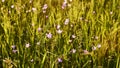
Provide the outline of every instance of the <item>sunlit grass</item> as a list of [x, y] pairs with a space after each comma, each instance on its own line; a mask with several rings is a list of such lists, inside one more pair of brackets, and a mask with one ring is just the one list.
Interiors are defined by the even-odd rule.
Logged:
[[120, 16], [120, 5], [119, 0], [64, 0], [44, 0], [23, 0], [25, 1], [17, 0], [1, 0], [0, 3], [0, 68], [54, 68], [106, 68], [120, 68], [120, 57], [119, 53], [120, 49]]

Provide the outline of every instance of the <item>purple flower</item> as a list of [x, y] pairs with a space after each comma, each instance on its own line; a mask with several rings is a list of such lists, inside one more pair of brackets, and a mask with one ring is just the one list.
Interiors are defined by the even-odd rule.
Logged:
[[52, 34], [51, 33], [47, 33], [49, 34], [46, 34], [47, 38], [51, 39], [52, 38]]
[[61, 63], [62, 61], [62, 59], [60, 58], [58, 58], [58, 62]]
[[87, 50], [83, 50], [84, 54], [88, 54], [89, 52]]

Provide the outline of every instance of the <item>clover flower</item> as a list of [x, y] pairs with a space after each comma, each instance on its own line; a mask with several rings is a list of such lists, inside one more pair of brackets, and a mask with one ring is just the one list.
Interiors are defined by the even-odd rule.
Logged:
[[45, 3], [42, 9], [45, 10], [48, 8], [48, 5], [46, 4]]

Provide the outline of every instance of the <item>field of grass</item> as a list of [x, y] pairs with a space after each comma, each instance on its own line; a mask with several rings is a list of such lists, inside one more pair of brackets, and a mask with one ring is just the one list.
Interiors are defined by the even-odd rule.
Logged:
[[120, 68], [120, 53], [119, 55], [120, 49], [120, 0], [0, 0], [0, 68]]

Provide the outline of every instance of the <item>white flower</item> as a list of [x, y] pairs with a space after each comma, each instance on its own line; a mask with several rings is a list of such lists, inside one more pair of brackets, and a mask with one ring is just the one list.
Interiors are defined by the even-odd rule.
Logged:
[[5, 2], [5, 0], [2, 0], [2, 2]]
[[100, 48], [101, 48], [101, 44], [98, 44], [97, 47]]
[[14, 8], [14, 5], [11, 5], [11, 8]]
[[57, 29], [57, 33], [60, 34], [63, 32], [63, 31], [59, 29], [58, 31]]
[[72, 41], [73, 40], [69, 40], [70, 44]]
[[29, 48], [31, 46], [28, 42], [25, 46], [27, 47], [25, 48]]
[[76, 38], [76, 36], [74, 35], [72, 35], [72, 38]]
[[37, 42], [37, 45], [40, 45], [40, 42]]
[[45, 10], [48, 8], [48, 5], [46, 4], [45, 3], [42, 9]]
[[72, 53], [76, 53], [76, 49], [72, 49], [71, 51]]
[[49, 33], [45, 35], [48, 37], [46, 38], [50, 38], [48, 39], [52, 38], [52, 34], [51, 33]]
[[92, 50], [96, 50], [96, 47], [94, 46], [93, 45]]
[[39, 32], [43, 29], [39, 27], [38, 29], [38, 33]]
[[34, 11], [38, 10], [36, 8], [32, 8], [33, 12]]
[[69, 19], [66, 19], [64, 23], [66, 25], [69, 23]]
[[57, 26], [57, 29], [61, 28], [60, 27], [59, 23]]

